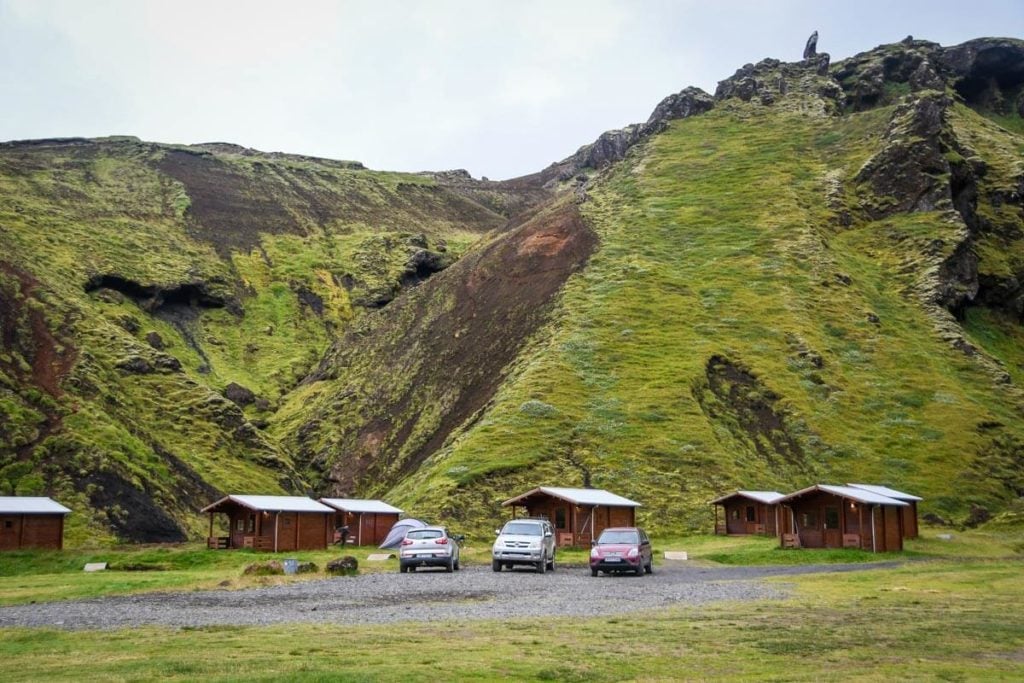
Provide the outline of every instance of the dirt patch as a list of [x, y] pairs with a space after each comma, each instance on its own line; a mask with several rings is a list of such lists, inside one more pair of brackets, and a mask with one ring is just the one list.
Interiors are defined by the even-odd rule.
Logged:
[[174, 519], [165, 511], [151, 493], [134, 486], [118, 473], [110, 471], [95, 471], [76, 481], [79, 488], [89, 494], [90, 506], [94, 509], [107, 511], [109, 525], [121, 539], [136, 542], [181, 542], [187, 540], [187, 535]]
[[[213, 245], [218, 254], [226, 258], [234, 250], [246, 253], [259, 246], [261, 234], [306, 234], [310, 228], [338, 222], [360, 222], [369, 225], [428, 222], [443, 218], [469, 230], [487, 231], [502, 225], [502, 217], [472, 200], [445, 187], [415, 183], [400, 183], [392, 189], [378, 184], [367, 174], [364, 187], [356, 183], [348, 185], [325, 169], [283, 166], [269, 158], [254, 162], [250, 167], [233, 164], [202, 150], [168, 150], [155, 164], [158, 169], [183, 184], [190, 199], [188, 214], [189, 228], [194, 236]], [[381, 201], [380, 193], [387, 193], [386, 201]]]
[[531, 235], [524, 240], [517, 251], [518, 256], [526, 256], [534, 254], [538, 254], [542, 256], [554, 256], [567, 246], [568, 236], [563, 233], [537, 233]]
[[[56, 398], [63, 394], [60, 383], [75, 363], [76, 350], [58, 339], [49, 328], [42, 303], [34, 296], [40, 283], [27, 272], [9, 263], [0, 262], [0, 271], [17, 281], [19, 290], [17, 294], [0, 292], [0, 333], [2, 337], [2, 347], [20, 353], [31, 365], [30, 382]], [[21, 333], [27, 325], [28, 337]], [[37, 306], [27, 303], [33, 300], [41, 305]], [[15, 374], [23, 375], [20, 370]]]
[[[353, 398], [311, 417], [313, 428], [301, 430], [300, 455], [307, 462], [323, 464], [327, 487], [341, 495], [372, 479], [376, 487], [392, 483], [411, 472], [444, 443], [451, 433], [486, 405], [500, 385], [506, 368], [526, 341], [546, 319], [550, 305], [567, 278], [582, 267], [599, 241], [571, 204], [545, 211], [469, 255], [398, 300], [341, 340], [309, 380], [338, 378], [337, 394]], [[335, 437], [322, 431], [338, 424], [352, 425]]]
[[714, 355], [706, 363], [704, 381], [697, 383], [692, 392], [708, 419], [724, 425], [738, 441], [745, 444], [776, 469], [792, 465], [804, 470], [807, 466], [807, 459], [802, 447], [789, 432], [785, 417], [780, 404], [781, 397], [766, 387], [762, 381], [748, 369], [724, 356]]

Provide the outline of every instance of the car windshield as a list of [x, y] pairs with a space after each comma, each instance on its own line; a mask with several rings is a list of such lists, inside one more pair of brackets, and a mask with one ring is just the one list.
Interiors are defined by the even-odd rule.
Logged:
[[429, 539], [440, 538], [443, 536], [442, 531], [435, 529], [430, 529], [426, 530], [418, 530], [410, 531], [406, 534], [406, 538], [419, 540], [424, 539]]
[[518, 523], [512, 522], [505, 525], [502, 533], [512, 535], [542, 536], [542, 525], [533, 523]]
[[609, 544], [638, 544], [638, 534], [634, 531], [607, 531], [602, 533], [598, 541], [598, 545]]

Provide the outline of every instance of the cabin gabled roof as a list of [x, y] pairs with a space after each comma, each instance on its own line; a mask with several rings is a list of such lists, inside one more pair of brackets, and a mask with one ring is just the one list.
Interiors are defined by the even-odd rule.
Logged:
[[502, 503], [503, 506], [513, 505], [538, 494], [543, 494], [561, 499], [579, 505], [619, 507], [642, 507], [640, 503], [612, 493], [602, 489], [554, 487], [540, 486], [516, 497], [507, 500]]
[[735, 497], [742, 497], [766, 504], [774, 504], [784, 497], [784, 494], [776, 491], [760, 491], [738, 490], [733, 492], [723, 495], [711, 501], [712, 504], [718, 504]]
[[861, 503], [872, 505], [884, 505], [902, 507], [907, 507], [908, 503], [865, 490], [849, 486], [842, 486], [822, 484], [817, 484], [787, 495], [777, 502], [784, 503], [812, 492], [822, 491]]
[[328, 498], [320, 498], [319, 502], [340, 511], [356, 513], [401, 514], [402, 510], [396, 507], [390, 505], [380, 500], [372, 499]]
[[848, 483], [847, 486], [865, 490], [880, 495], [898, 500], [918, 502], [923, 500], [923, 498], [884, 486], [876, 485]]
[[11, 496], [0, 497], [0, 514], [59, 514], [63, 515], [71, 513], [70, 509], [47, 497]]
[[202, 509], [201, 512], [219, 512], [228, 501], [256, 511], [277, 512], [302, 512], [333, 513], [334, 509], [304, 496], [234, 495], [229, 495]]

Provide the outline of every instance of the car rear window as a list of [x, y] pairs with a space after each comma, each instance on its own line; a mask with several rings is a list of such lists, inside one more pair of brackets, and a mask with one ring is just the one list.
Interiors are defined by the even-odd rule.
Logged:
[[534, 523], [519, 523], [511, 522], [506, 524], [502, 532], [504, 534], [517, 535], [538, 536], [542, 536], [542, 525]]
[[597, 544], [638, 544], [638, 534], [633, 531], [607, 531], [602, 533]]
[[407, 532], [406, 537], [410, 539], [420, 539], [418, 540], [426, 539], [441, 538], [444, 534], [439, 530], [415, 530]]

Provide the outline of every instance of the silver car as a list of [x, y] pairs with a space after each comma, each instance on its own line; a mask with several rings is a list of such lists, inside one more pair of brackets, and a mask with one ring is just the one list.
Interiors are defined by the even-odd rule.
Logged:
[[539, 519], [517, 519], [507, 522], [500, 531], [496, 531], [497, 537], [492, 548], [492, 570], [499, 573], [503, 567], [510, 568], [516, 565], [529, 565], [534, 567], [539, 574], [555, 568], [555, 546], [553, 528], [549, 520]]
[[444, 567], [448, 573], [460, 569], [460, 553], [459, 542], [462, 537], [450, 535], [444, 526], [430, 526], [408, 530], [399, 548], [400, 573], [414, 571], [418, 567]]

